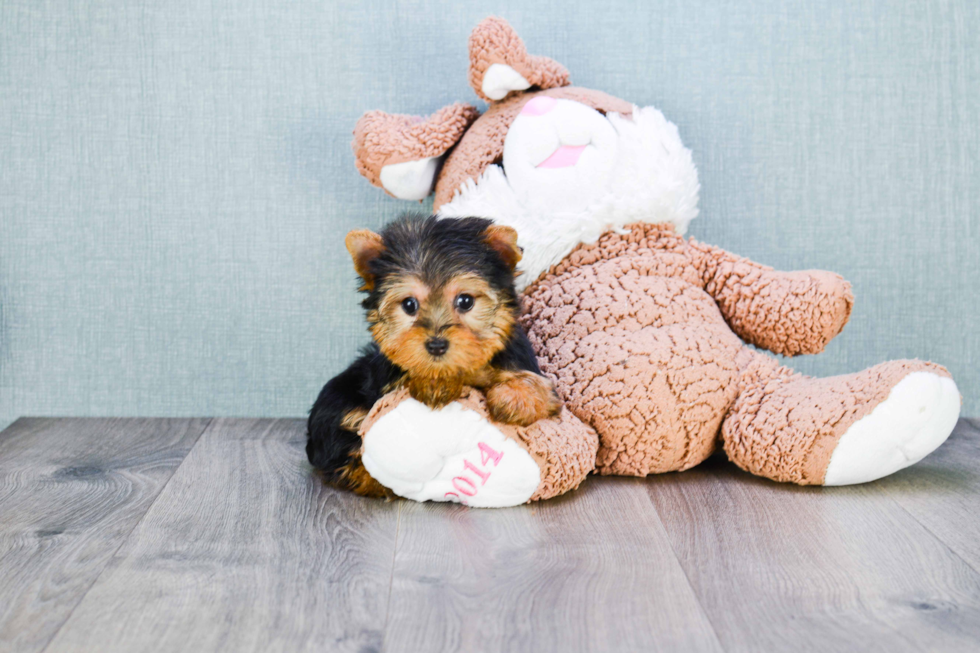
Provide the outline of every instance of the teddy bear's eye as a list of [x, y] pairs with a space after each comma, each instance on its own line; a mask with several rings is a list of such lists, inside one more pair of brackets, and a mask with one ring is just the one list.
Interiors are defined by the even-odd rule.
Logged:
[[403, 311], [410, 316], [414, 316], [418, 310], [419, 307], [418, 302], [414, 297], [408, 297], [401, 302], [401, 306]]

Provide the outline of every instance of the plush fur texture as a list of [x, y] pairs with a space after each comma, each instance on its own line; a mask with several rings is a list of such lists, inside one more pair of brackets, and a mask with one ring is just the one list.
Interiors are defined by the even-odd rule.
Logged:
[[389, 114], [382, 111], [367, 112], [357, 123], [354, 132], [353, 148], [357, 169], [376, 186], [385, 189], [380, 179], [383, 167], [421, 159], [441, 156], [455, 144], [470, 125], [479, 115], [478, 110], [469, 104], [454, 103], [425, 118], [418, 116], [399, 114]]
[[[522, 260], [525, 312], [521, 319], [545, 374], [552, 378], [569, 411], [599, 433], [598, 472], [639, 475], [691, 468], [721, 446], [734, 463], [754, 474], [778, 481], [808, 484], [868, 482], [918, 461], [946, 440], [959, 414], [959, 393], [944, 367], [916, 360], [886, 362], [858, 373], [822, 379], [799, 375], [755, 347], [788, 356], [819, 353], [846, 325], [854, 302], [849, 283], [834, 273], [817, 270], [782, 272], [681, 236], [697, 213], [699, 186], [696, 169], [674, 126], [656, 109], [639, 107], [597, 91], [567, 86], [567, 77], [557, 78], [558, 88], [524, 87], [519, 77], [509, 77], [519, 83], [473, 123], [446, 156], [435, 185], [435, 208], [440, 216], [480, 215], [516, 229], [525, 254]], [[529, 82], [523, 43], [500, 19], [486, 19], [471, 38], [471, 81], [480, 93], [481, 79], [494, 64], [509, 65]]]
[[503, 98], [489, 98], [484, 93], [484, 75], [492, 65], [507, 65], [533, 86], [544, 89], [569, 85], [569, 71], [562, 65], [547, 57], [529, 55], [521, 39], [507, 22], [499, 18], [491, 17], [481, 23], [479, 27], [472, 32], [469, 39], [469, 48], [471, 63], [469, 71], [470, 85], [479, 97], [486, 101], [498, 100]]
[[783, 354], [818, 353], [845, 325], [853, 302], [850, 285], [838, 275], [820, 271], [782, 273], [710, 246], [679, 237], [670, 225], [633, 224], [625, 235], [607, 233], [595, 244], [581, 246], [528, 290], [524, 323], [546, 373], [555, 376], [562, 398], [575, 415], [586, 416], [601, 438], [596, 468], [603, 474], [641, 475], [687, 469], [701, 462], [715, 450], [719, 437], [729, 457], [743, 468], [775, 480], [820, 485], [833, 450], [847, 428], [880, 403], [906, 374], [923, 370], [948, 377], [942, 367], [917, 361], [887, 362], [859, 374], [829, 379], [808, 379], [744, 344], [743, 339]]
[[366, 296], [362, 303], [374, 341], [349, 368], [326, 384], [310, 413], [307, 451], [310, 462], [331, 481], [362, 494], [384, 494], [359, 463], [361, 440], [357, 434], [361, 422], [383, 393], [405, 386], [413, 398], [435, 409], [459, 398], [467, 385], [487, 391], [489, 412], [497, 421], [525, 425], [558, 413], [559, 405], [551, 382], [543, 377], [522, 327], [518, 324], [519, 306], [514, 285], [514, 269], [520, 258], [514, 231], [477, 217], [446, 220], [408, 215], [386, 227], [380, 235], [362, 229], [348, 234], [347, 245]]

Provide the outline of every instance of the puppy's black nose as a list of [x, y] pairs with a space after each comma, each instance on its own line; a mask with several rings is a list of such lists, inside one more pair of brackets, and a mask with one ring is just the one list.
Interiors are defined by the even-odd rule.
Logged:
[[438, 357], [444, 355], [448, 349], [449, 345], [448, 340], [444, 338], [434, 337], [428, 339], [425, 343], [425, 348], [430, 355]]

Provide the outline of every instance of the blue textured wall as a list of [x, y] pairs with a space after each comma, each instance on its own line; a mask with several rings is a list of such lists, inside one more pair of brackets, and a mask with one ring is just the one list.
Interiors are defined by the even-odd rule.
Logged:
[[152, 2], [3, 0], [0, 4], [0, 426], [20, 414], [303, 415], [318, 389], [366, 339], [341, 238], [348, 228], [379, 225], [406, 207], [369, 186], [355, 171], [349, 146], [351, 126], [366, 108], [425, 114], [455, 100], [476, 101], [466, 82], [466, 39], [471, 28], [490, 12], [509, 18], [533, 51], [566, 63], [576, 83], [664, 109], [693, 151], [702, 179], [702, 214], [690, 230], [697, 237], [779, 268], [831, 268], [853, 281], [857, 302], [851, 323], [824, 355], [791, 362], [808, 373], [841, 374], [893, 357], [927, 357], [949, 366], [964, 392], [966, 413], [980, 414], [980, 10], [978, 2], [793, 1], [495, 2], [476, 7], [472, 3], [243, 0]]

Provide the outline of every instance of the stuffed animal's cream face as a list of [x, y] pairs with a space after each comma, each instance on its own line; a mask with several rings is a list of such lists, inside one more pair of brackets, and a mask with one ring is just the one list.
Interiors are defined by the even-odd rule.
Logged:
[[575, 101], [539, 96], [527, 102], [511, 125], [505, 140], [503, 156], [503, 170], [518, 201], [530, 210], [581, 211], [606, 192], [619, 148], [618, 135], [608, 120], [596, 110]]
[[[523, 106], [527, 108], [545, 99], [553, 101], [527, 112], [523, 108], [510, 125], [503, 144], [502, 164], [489, 164], [477, 178], [465, 181], [449, 201], [438, 207], [440, 216], [484, 216], [516, 229], [524, 252], [518, 285], [522, 288], [560, 261], [579, 244], [594, 242], [604, 233], [638, 222], [671, 223], [682, 234], [698, 212], [699, 181], [690, 151], [681, 142], [677, 129], [657, 109], [632, 107], [629, 115], [613, 112], [602, 113], [578, 101], [537, 95]], [[574, 91], [586, 97], [594, 92], [583, 89], [558, 89], [544, 93]], [[444, 174], [455, 167], [456, 150], [444, 168]], [[459, 147], [470, 146], [465, 135]], [[484, 118], [493, 119], [489, 111], [474, 127]]]

